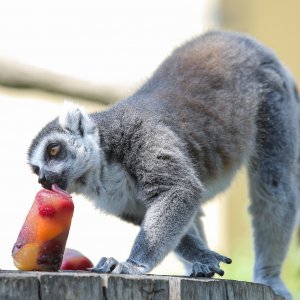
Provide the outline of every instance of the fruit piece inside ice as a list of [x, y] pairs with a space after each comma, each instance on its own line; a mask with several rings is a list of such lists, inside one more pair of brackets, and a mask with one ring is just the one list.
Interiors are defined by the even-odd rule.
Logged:
[[73, 214], [74, 206], [72, 201], [70, 197], [65, 192], [64, 194], [52, 191], [42, 190], [36, 196], [38, 208], [39, 216], [37, 219], [37, 239], [40, 241], [45, 241], [49, 240], [62, 233], [69, 224]]
[[93, 263], [84, 255], [80, 252], [76, 250], [68, 248], [66, 248], [65, 251], [60, 269], [63, 270], [86, 270], [93, 267]]
[[39, 253], [37, 260], [37, 264], [42, 270], [47, 271], [55, 271], [59, 270], [60, 267], [62, 262], [64, 250], [65, 250], [65, 242], [67, 238], [68, 232], [64, 232], [64, 233], [52, 240], [45, 242], [40, 246]]
[[39, 268], [37, 264], [36, 257], [38, 256], [39, 252], [39, 247], [40, 247], [39, 243], [29, 243], [22, 246], [21, 251], [17, 251], [14, 257], [14, 263], [16, 267], [20, 270], [28, 271], [33, 270], [38, 270]]
[[[14, 246], [12, 253], [15, 265], [18, 269], [23, 270], [25, 265], [26, 270], [58, 270], [62, 261], [64, 250], [70, 227], [74, 209], [74, 205], [70, 195], [54, 186], [53, 190], [48, 190], [44, 189], [38, 192], [34, 202], [28, 214]], [[33, 246], [27, 247], [28, 244], [34, 244], [37, 249], [33, 250]]]

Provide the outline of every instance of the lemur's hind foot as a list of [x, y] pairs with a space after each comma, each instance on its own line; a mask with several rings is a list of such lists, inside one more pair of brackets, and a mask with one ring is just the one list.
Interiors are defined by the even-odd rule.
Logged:
[[233, 261], [231, 259], [225, 256], [223, 256], [213, 251], [209, 250], [205, 250], [201, 255], [201, 256], [198, 262], [194, 263], [192, 269], [191, 277], [204, 277], [209, 278], [217, 274], [221, 276], [225, 275], [224, 274], [224, 271], [219, 267], [220, 262], [227, 263], [225, 264], [229, 264]]
[[271, 286], [275, 293], [279, 295], [284, 297], [287, 300], [291, 300], [293, 299], [291, 294], [281, 279], [282, 278], [276, 277], [272, 277], [268, 278], [265, 278], [255, 279], [256, 284], [257, 283], [261, 283], [266, 285]]

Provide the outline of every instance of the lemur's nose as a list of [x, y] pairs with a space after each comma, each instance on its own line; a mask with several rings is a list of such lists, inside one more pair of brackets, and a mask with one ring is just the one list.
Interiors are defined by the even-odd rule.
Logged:
[[39, 175], [38, 182], [40, 184], [44, 187], [42, 188], [51, 189], [52, 184], [57, 184], [63, 189], [65, 189], [67, 184], [65, 178], [60, 174], [53, 172], [49, 171], [41, 170]]
[[43, 187], [43, 188], [50, 189], [51, 189], [52, 182], [51, 181], [48, 177], [45, 176], [47, 175], [40, 175], [38, 181]]
[[47, 180], [46, 176], [44, 175], [43, 175], [39, 177], [38, 182], [38, 183], [43, 184], [45, 184]]

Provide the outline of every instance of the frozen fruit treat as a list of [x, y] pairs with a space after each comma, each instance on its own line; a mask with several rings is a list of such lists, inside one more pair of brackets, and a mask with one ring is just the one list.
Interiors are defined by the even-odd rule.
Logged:
[[80, 252], [76, 250], [68, 248], [66, 248], [60, 270], [86, 270], [93, 267], [93, 265], [91, 261], [85, 256]]
[[34, 202], [28, 214], [12, 251], [13, 260], [16, 267], [20, 270], [28, 270], [55, 271], [59, 270], [62, 260], [74, 210], [74, 205], [70, 195], [63, 191], [58, 186], [54, 184], [51, 191], [44, 189], [38, 192]]

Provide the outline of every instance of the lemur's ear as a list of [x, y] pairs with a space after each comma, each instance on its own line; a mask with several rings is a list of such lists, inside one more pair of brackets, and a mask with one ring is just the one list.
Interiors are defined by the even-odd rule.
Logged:
[[74, 104], [74, 103], [67, 101], [64, 102], [63, 110], [59, 117], [59, 123], [63, 129], [67, 130], [75, 134], [79, 135], [84, 136], [88, 134], [94, 133], [95, 129], [95, 126], [93, 122], [89, 117], [87, 113], [79, 106]]

